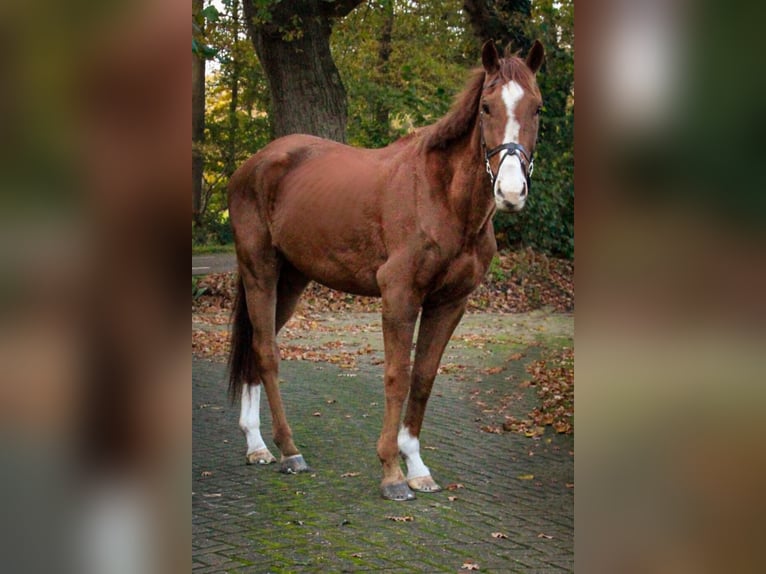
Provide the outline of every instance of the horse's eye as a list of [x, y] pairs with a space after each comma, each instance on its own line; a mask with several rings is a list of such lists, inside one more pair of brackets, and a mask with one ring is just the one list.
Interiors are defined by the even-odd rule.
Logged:
[[538, 116], [539, 116], [542, 110], [542, 106], [540, 105], [536, 108], [535, 115]]
[[482, 103], [482, 112], [488, 115], [490, 114], [490, 109], [488, 104], [486, 103]]

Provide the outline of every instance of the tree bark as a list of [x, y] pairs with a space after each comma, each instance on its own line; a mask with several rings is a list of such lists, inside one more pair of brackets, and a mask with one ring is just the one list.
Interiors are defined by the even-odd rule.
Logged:
[[[193, 192], [192, 201], [192, 215], [194, 220], [198, 220], [201, 213], [202, 201], [202, 191], [204, 160], [201, 147], [204, 142], [204, 132], [205, 124], [204, 120], [205, 108], [205, 59], [201, 54], [193, 52], [192, 57], [192, 188]], [[203, 0], [192, 0], [193, 17], [197, 16], [203, 9]]]
[[[240, 64], [239, 57], [232, 57], [232, 63], [230, 83], [230, 90], [231, 98], [229, 103], [227, 144], [224, 171], [228, 179], [233, 174], [237, 167], [236, 154], [236, 141], [238, 126], [237, 110], [239, 103], [239, 96]], [[238, 38], [240, 27], [239, 0], [233, 0], [231, 8], [232, 33], [233, 41], [232, 45], [236, 47], [236, 39]]]
[[271, 100], [271, 115], [273, 135], [279, 137], [293, 133], [306, 133], [344, 142], [347, 116], [346, 92], [331, 54], [329, 42], [334, 19], [345, 16], [363, 0], [338, 0], [332, 3], [321, 0], [297, 0], [292, 2], [282, 2], [272, 6], [270, 21], [259, 21], [253, 1], [245, 1], [243, 6], [250, 37], [267, 78]]
[[[376, 66], [379, 78], [383, 80], [387, 79], [389, 70], [389, 62], [392, 50], [392, 38], [394, 19], [393, 0], [384, 0], [382, 8], [385, 12], [385, 19], [378, 36], [378, 58]], [[379, 99], [372, 104], [375, 123], [378, 133], [378, 139], [381, 141], [387, 141], [389, 136], [390, 110], [391, 106], [388, 102], [381, 99]]]

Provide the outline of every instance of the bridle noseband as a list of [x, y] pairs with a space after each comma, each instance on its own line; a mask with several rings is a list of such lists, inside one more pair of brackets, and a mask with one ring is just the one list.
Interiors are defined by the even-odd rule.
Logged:
[[[534, 159], [525, 148], [521, 144], [513, 142], [503, 143], [493, 148], [488, 149], [484, 138], [483, 121], [484, 112], [480, 110], [480, 131], [481, 143], [484, 154], [486, 170], [490, 177], [493, 193], [495, 188], [496, 180], [505, 159], [514, 155], [518, 157], [525, 175], [527, 187], [527, 193], [531, 192], [531, 177], [534, 167]], [[500, 158], [496, 174], [492, 170], [489, 159], [504, 150], [507, 151], [507, 153]]]

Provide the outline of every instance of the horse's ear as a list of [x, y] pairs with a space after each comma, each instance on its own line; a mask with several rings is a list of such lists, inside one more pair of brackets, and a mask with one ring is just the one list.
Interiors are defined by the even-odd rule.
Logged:
[[542, 65], [545, 58], [543, 45], [537, 39], [528, 53], [526, 60], [526, 64], [532, 72], [536, 74]]
[[489, 40], [482, 46], [482, 63], [486, 72], [491, 75], [497, 73], [499, 70], [499, 56], [494, 41]]

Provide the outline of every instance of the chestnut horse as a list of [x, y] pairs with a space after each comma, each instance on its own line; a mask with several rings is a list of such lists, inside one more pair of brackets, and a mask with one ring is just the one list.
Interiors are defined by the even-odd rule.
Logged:
[[[229, 388], [233, 398], [241, 397], [240, 427], [247, 438], [247, 463], [267, 463], [275, 461], [261, 437], [259, 416], [260, 390], [263, 385], [271, 411], [274, 441], [281, 454], [281, 470], [291, 474], [309, 469], [294, 443], [279, 391], [277, 333], [292, 315], [300, 295], [310, 280], [350, 294], [382, 297], [382, 324], [385, 352], [385, 413], [376, 451], [383, 467], [382, 496], [394, 500], [412, 500], [415, 492], [440, 491], [419, 453], [419, 440], [425, 409], [444, 350], [465, 309], [468, 295], [479, 285], [497, 248], [491, 219], [496, 210], [521, 210], [527, 197], [542, 98], [534, 78], [544, 59], [543, 46], [536, 41], [525, 60], [509, 54], [501, 59], [492, 41], [482, 47], [482, 67], [476, 70], [448, 116], [379, 150], [361, 149], [306, 135], [291, 135], [275, 140], [247, 160], [233, 175], [228, 187], [229, 212], [234, 233], [240, 278], [234, 313]], [[413, 363], [411, 352], [417, 316], [421, 316]], [[399, 465], [400, 454], [406, 463], [406, 477]]]

